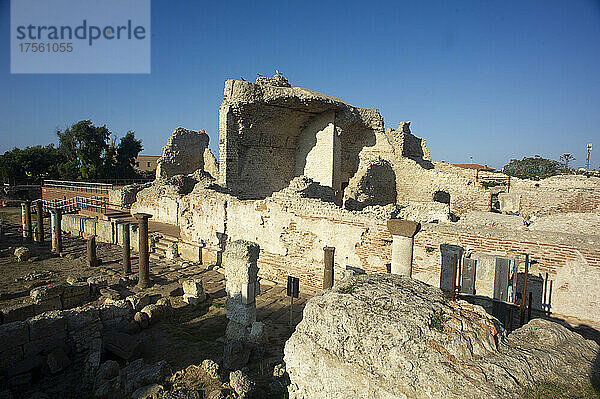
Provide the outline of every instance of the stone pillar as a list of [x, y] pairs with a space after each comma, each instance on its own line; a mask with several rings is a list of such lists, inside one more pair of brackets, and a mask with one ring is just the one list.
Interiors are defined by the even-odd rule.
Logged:
[[228, 243], [222, 256], [222, 261], [225, 271], [227, 299], [226, 303], [228, 323], [226, 333], [227, 343], [224, 348], [223, 364], [226, 369], [235, 370], [244, 367], [248, 361], [252, 343], [260, 343], [264, 338], [264, 324], [256, 321], [256, 308], [255, 297], [259, 292], [259, 285], [257, 279], [258, 268], [257, 263], [260, 249], [257, 244], [241, 240]]
[[59, 254], [62, 252], [62, 233], [61, 229], [62, 211], [59, 209], [53, 209], [51, 212], [51, 226], [52, 238], [51, 236], [52, 244], [52, 252]]
[[36, 212], [37, 210], [36, 216], [37, 220], [36, 233], [36, 240], [40, 243], [44, 243], [45, 239], [44, 234], [44, 224], [43, 220], [44, 216], [44, 212], [43, 205], [42, 201], [37, 201], [36, 204]]
[[148, 225], [148, 219], [153, 215], [142, 213], [133, 214], [138, 222], [139, 261], [139, 274], [138, 287], [142, 289], [148, 288], [151, 285], [149, 269], [149, 248]]
[[227, 338], [230, 340], [243, 340], [247, 337], [248, 329], [256, 320], [256, 310], [255, 297], [258, 292], [257, 272], [258, 273], [257, 261], [260, 249], [257, 244], [241, 240], [237, 240], [228, 244], [223, 254], [222, 263], [225, 270], [226, 286], [226, 290], [228, 297], [226, 302], [227, 314], [229, 321], [227, 329]]
[[420, 229], [420, 223], [406, 220], [391, 219], [387, 223], [388, 229], [393, 236], [392, 249], [391, 273], [411, 277], [412, 268], [414, 237]]
[[86, 258], [88, 267], [94, 267], [98, 266], [97, 251], [96, 241], [96, 237], [92, 235], [92, 236], [88, 237], [87, 242], [87, 256]]
[[31, 212], [30, 201], [27, 200], [21, 203], [22, 211], [22, 233], [23, 241], [29, 241], [29, 242], [33, 241], [33, 233], [31, 216]]
[[335, 247], [324, 247], [324, 272], [323, 285], [323, 289], [328, 289], [332, 287], [334, 283], [334, 259]]
[[122, 243], [123, 270], [126, 276], [131, 273], [131, 268], [130, 245], [130, 223], [126, 222], [122, 223], [123, 232]]

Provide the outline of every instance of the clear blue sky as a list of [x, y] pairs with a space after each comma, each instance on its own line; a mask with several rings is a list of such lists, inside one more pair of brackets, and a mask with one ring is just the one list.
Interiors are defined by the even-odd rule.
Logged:
[[132, 129], [143, 140], [144, 154], [158, 154], [174, 127], [207, 130], [214, 151], [218, 146], [218, 110], [225, 78], [254, 80], [257, 73], [272, 74], [277, 67], [295, 85], [338, 97], [355, 106], [379, 108], [388, 126], [395, 128], [401, 120], [411, 120], [413, 133], [425, 139], [434, 159], [455, 162], [478, 162], [501, 168], [509, 159], [537, 154], [555, 159], [566, 151], [576, 156], [572, 166], [584, 166], [586, 143], [594, 143], [591, 166], [597, 169], [600, 164], [600, 0], [481, 1], [391, 1], [387, 2], [317, 1], [152, 1], [152, 59], [150, 75], [10, 75], [9, 46], [10, 9], [8, 0], [0, 0], [0, 55], [0, 153], [15, 147], [56, 142], [55, 131], [85, 118], [106, 126], [119, 136]]

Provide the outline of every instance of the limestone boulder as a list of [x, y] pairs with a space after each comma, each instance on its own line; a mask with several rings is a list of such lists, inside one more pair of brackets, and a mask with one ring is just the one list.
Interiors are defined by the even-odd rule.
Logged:
[[342, 397], [365, 398], [517, 398], [522, 388], [547, 381], [571, 384], [586, 380], [599, 373], [593, 364], [600, 354], [599, 345], [551, 321], [536, 319], [507, 336], [497, 321], [480, 307], [461, 301], [449, 301], [439, 289], [402, 276], [369, 274], [346, 278], [331, 289], [307, 301], [302, 321], [286, 344], [284, 360], [291, 380], [289, 388], [290, 398], [337, 398]]
[[15, 257], [17, 261], [21, 262], [29, 260], [31, 256], [31, 253], [29, 249], [25, 247], [19, 247], [15, 249], [14, 254]]

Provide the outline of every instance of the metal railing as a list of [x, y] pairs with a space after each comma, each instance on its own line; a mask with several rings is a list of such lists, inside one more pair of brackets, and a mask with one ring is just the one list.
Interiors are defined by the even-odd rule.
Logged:
[[43, 205], [43, 212], [50, 212], [55, 210], [59, 210], [64, 214], [78, 212], [81, 210], [88, 210], [99, 211], [105, 213], [107, 209], [107, 201], [105, 196], [95, 196], [93, 197], [76, 197], [60, 200], [61, 199], [46, 200], [40, 199], [32, 201], [32, 211], [37, 213], [37, 202], [41, 202]]
[[78, 181], [47, 180], [44, 180], [42, 186], [46, 188], [52, 188], [71, 191], [80, 192], [108, 195], [109, 190], [113, 188], [112, 184], [105, 183], [101, 183]]
[[109, 190], [131, 184], [140, 183], [146, 183], [152, 181], [152, 179], [100, 179], [102, 180], [90, 181], [77, 181], [55, 180], [44, 180], [41, 186], [48, 188], [54, 188], [64, 190], [97, 194], [108, 195]]

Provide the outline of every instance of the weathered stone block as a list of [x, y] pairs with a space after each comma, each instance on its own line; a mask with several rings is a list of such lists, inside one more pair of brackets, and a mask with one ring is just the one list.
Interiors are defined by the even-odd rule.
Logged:
[[4, 351], [0, 352], [0, 369], [3, 370], [7, 369], [11, 367], [16, 363], [23, 359], [23, 350], [21, 346], [14, 346]]
[[516, 193], [499, 193], [498, 198], [500, 205], [500, 211], [505, 214], [509, 214], [518, 215], [520, 211], [521, 205], [521, 195]]
[[46, 359], [46, 363], [51, 374], [55, 374], [63, 370], [71, 364], [71, 361], [65, 352], [62, 348], [57, 348], [49, 353]]
[[60, 296], [54, 297], [41, 300], [34, 304], [35, 313], [37, 314], [46, 312], [51, 311], [59, 310], [63, 308], [63, 304], [62, 300]]
[[188, 279], [183, 281], [182, 285], [183, 291], [185, 296], [194, 297], [198, 298], [200, 300], [204, 300], [205, 296], [203, 287], [202, 278], [194, 278], [192, 279]]
[[226, 301], [227, 314], [227, 318], [240, 324], [248, 326], [252, 324], [256, 319], [256, 309], [255, 304], [245, 305], [233, 299], [229, 298]]
[[179, 256], [185, 260], [190, 261], [196, 263], [202, 263], [202, 247], [186, 243], [180, 242], [178, 245]]
[[[101, 321], [106, 322], [110, 320], [121, 318], [126, 319], [131, 319], [134, 313], [132, 302], [129, 300], [118, 300], [111, 303], [102, 305], [99, 309]], [[136, 302], [138, 306], [142, 304], [146, 299]], [[151, 299], [147, 295], [147, 303]]]
[[389, 219], [387, 223], [388, 229], [392, 235], [398, 235], [406, 237], [413, 237], [417, 234], [421, 227], [421, 224], [417, 222], [407, 220], [393, 219]]
[[67, 328], [69, 331], [73, 331], [81, 329], [93, 323], [100, 321], [99, 311], [94, 307], [88, 307], [84, 308], [79, 308], [68, 310], [62, 312], [66, 318], [67, 322]]
[[247, 344], [241, 341], [231, 341], [226, 344], [224, 348], [223, 363], [224, 368], [231, 370], [235, 370], [240, 369], [245, 366], [248, 362], [250, 357], [251, 351], [251, 347]]
[[3, 323], [10, 323], [16, 321], [22, 321], [26, 319], [35, 315], [35, 309], [33, 304], [29, 303], [30, 304], [19, 304], [7, 307], [2, 309], [3, 319]]
[[65, 332], [67, 328], [67, 320], [62, 311], [49, 311], [41, 314], [27, 320], [27, 323], [29, 327], [30, 339], [32, 341], [61, 334]]
[[85, 282], [79, 282], [73, 281], [72, 284], [63, 287], [63, 299], [74, 297], [78, 297], [85, 296], [89, 295], [90, 291], [89, 285]]
[[38, 304], [45, 300], [58, 297], [63, 293], [64, 289], [63, 285], [55, 283], [50, 284], [35, 288], [30, 291], [30, 297], [34, 303]]
[[47, 337], [40, 339], [31, 341], [23, 345], [23, 349], [24, 357], [27, 357], [44, 353], [47, 353], [55, 348], [64, 346], [67, 339], [67, 333], [66, 331], [51, 337]]
[[139, 311], [146, 306], [151, 303], [151, 299], [149, 295], [144, 293], [140, 293], [138, 294], [132, 295], [126, 298], [126, 300], [130, 302], [134, 311]]
[[248, 333], [246, 325], [241, 324], [230, 320], [227, 325], [226, 332], [226, 337], [228, 341], [245, 341], [247, 337]]

